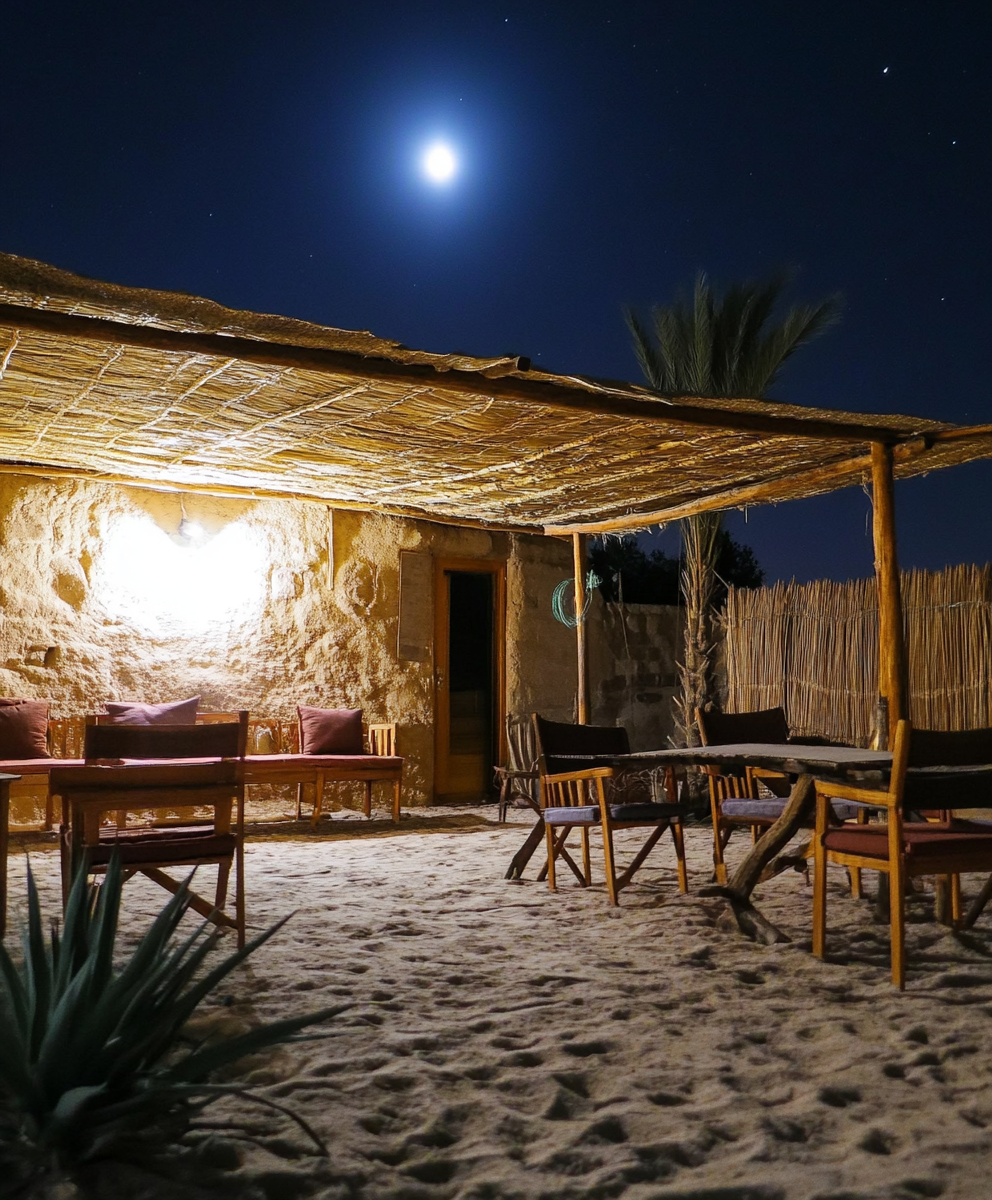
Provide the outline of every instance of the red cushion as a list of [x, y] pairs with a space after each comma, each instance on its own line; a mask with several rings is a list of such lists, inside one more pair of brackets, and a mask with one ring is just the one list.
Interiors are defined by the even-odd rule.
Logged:
[[123, 864], [158, 863], [208, 861], [233, 855], [236, 845], [236, 835], [217, 833], [209, 826], [157, 828], [138, 826], [128, 830], [100, 829], [100, 846], [88, 848], [87, 853], [91, 865], [104, 865], [116, 849]]
[[0, 705], [0, 758], [10, 760], [49, 758], [47, 741], [49, 704], [45, 701], [24, 700]]
[[362, 755], [364, 751], [362, 727], [362, 710], [332, 709], [298, 706], [301, 731], [301, 750], [303, 754], [348, 755]]
[[112, 716], [114, 724], [143, 725], [182, 725], [195, 723], [200, 696], [196, 696], [189, 699], [171, 703], [149, 704], [129, 702], [105, 702], [105, 711]]
[[[903, 827], [903, 850], [907, 857], [918, 858], [988, 852], [992, 857], [992, 832], [973, 831], [960, 821], [952, 825], [933, 823], [906, 823]], [[828, 850], [883, 859], [888, 859], [887, 827], [883, 825], [863, 825], [846, 824], [842, 827], [828, 830], [824, 838], [824, 844]]]

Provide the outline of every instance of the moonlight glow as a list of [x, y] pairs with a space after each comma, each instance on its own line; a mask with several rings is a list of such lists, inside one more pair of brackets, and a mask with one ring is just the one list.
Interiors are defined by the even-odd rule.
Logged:
[[452, 148], [444, 142], [436, 142], [429, 146], [422, 157], [422, 168], [427, 178], [433, 183], [441, 185], [449, 183], [454, 177], [457, 171], [458, 163]]

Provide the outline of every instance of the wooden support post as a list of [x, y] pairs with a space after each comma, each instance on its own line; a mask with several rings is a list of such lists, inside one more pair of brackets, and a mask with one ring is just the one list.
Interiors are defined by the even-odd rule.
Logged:
[[908, 717], [907, 672], [899, 570], [897, 556], [893, 480], [893, 458], [891, 446], [873, 441], [871, 449], [872, 466], [873, 528], [879, 616], [879, 693], [886, 703], [888, 718], [888, 747], [892, 746], [898, 721]]
[[579, 724], [589, 724], [589, 689], [588, 650], [585, 615], [586, 599], [586, 535], [576, 533], [572, 535], [574, 566], [574, 597], [576, 621], [577, 683], [577, 720]]

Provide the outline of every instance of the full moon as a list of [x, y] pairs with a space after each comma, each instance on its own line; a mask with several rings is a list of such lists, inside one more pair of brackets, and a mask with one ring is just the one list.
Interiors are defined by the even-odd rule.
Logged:
[[451, 147], [444, 143], [438, 142], [428, 147], [424, 154], [422, 161], [423, 170], [430, 181], [437, 184], [444, 184], [449, 182], [455, 175], [457, 168], [457, 161]]

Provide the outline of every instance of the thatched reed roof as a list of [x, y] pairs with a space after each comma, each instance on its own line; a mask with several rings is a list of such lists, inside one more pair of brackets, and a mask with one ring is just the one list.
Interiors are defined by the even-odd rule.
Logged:
[[963, 429], [914, 417], [872, 416], [765, 401], [661, 397], [640, 386], [535, 371], [525, 359], [429, 354], [362, 332], [345, 331], [276, 316], [231, 310], [199, 297], [103, 284], [27, 259], [0, 254], [0, 468], [238, 495], [293, 496], [435, 520], [535, 530], [638, 527], [695, 511], [811, 495], [861, 480], [872, 440], [892, 443], [900, 477], [992, 454], [992, 428]]

